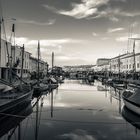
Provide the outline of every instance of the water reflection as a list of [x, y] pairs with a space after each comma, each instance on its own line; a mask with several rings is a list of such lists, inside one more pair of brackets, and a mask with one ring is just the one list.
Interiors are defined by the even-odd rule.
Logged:
[[20, 126], [20, 122], [24, 120], [26, 117], [32, 113], [32, 110], [31, 103], [25, 103], [27, 104], [23, 104], [17, 108], [18, 109], [13, 112], [14, 113], [8, 114], [0, 114], [0, 136], [1, 138], [4, 134], [6, 138], [7, 137], [8, 140], [10, 140], [15, 133], [16, 129], [18, 129], [18, 138], [19, 140], [21, 139]]
[[[122, 115], [122, 106], [123, 106], [121, 98], [121, 92], [116, 91], [107, 87], [110, 90], [101, 91], [97, 90], [100, 85], [100, 82], [95, 82], [94, 86], [89, 86], [86, 84], [82, 84], [78, 81], [66, 81], [66, 83], [61, 85], [58, 89], [51, 92], [43, 95], [34, 102], [33, 113], [28, 117], [28, 121], [24, 121], [19, 125], [15, 128], [17, 136], [20, 134], [19, 138], [29, 140], [45, 140], [43, 139], [52, 140], [107, 140], [112, 139], [116, 140], [120, 139], [127, 140], [132, 140], [139, 139], [140, 137], [139, 133], [132, 133], [135, 127], [128, 123]], [[26, 130], [25, 137], [23, 134], [23, 130]], [[128, 117], [131, 115], [125, 113]], [[10, 137], [14, 140], [14, 137]], [[17, 127], [19, 129], [19, 133], [18, 131]]]
[[51, 93], [51, 118], [53, 118], [53, 90]]
[[98, 85], [97, 88], [98, 91], [108, 91], [109, 90], [107, 86], [105, 85]]

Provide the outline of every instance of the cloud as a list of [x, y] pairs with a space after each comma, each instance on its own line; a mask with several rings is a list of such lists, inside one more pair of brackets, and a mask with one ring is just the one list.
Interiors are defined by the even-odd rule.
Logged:
[[15, 43], [18, 45], [22, 45], [26, 43], [28, 40], [28, 38], [22, 37], [16, 37], [15, 39]]
[[66, 139], [75, 140], [97, 140], [91, 135], [87, 134], [87, 132], [86, 131], [81, 129], [78, 129], [73, 132], [65, 134], [58, 136], [62, 139]]
[[130, 17], [140, 16], [140, 12], [139, 11], [133, 12], [120, 11], [122, 12], [118, 15], [120, 15]]
[[111, 38], [107, 37], [104, 37], [100, 39], [104, 41], [106, 40], [109, 40]]
[[124, 42], [128, 41], [128, 36], [124, 36], [116, 38], [116, 41], [120, 42]]
[[99, 36], [98, 35], [98, 34], [94, 32], [91, 34], [95, 37]]
[[[76, 40], [68, 38], [63, 38], [65, 39], [44, 39], [40, 40], [40, 44], [42, 47], [47, 46], [53, 46], [51, 47], [58, 45], [56, 46], [69, 43], [79, 43], [83, 40]], [[26, 44], [28, 46], [37, 46], [38, 42], [38, 40], [31, 40], [27, 38], [23, 37], [16, 37], [15, 40], [16, 44], [19, 45]]]
[[96, 14], [94, 15], [98, 14], [98, 8], [103, 5], [105, 5], [110, 1], [108, 0], [82, 0], [80, 4], [74, 3], [72, 3], [72, 10], [67, 11], [65, 10], [58, 10], [54, 8], [47, 5], [42, 5], [46, 8], [56, 13], [64, 15], [73, 17], [77, 19], [80, 19], [88, 17], [94, 14]]
[[[58, 55], [59, 52], [59, 55], [62, 51], [62, 47], [66, 44], [71, 44], [75, 43], [77, 44], [83, 42], [83, 40], [77, 40], [68, 38], [64, 38], [62, 39], [48, 39], [40, 40], [40, 46], [41, 54], [42, 58], [45, 58], [46, 60], [46, 56], [49, 56], [47, 55], [52, 53], [53, 50]], [[21, 46], [24, 44], [25, 44], [25, 46], [26, 50], [30, 52], [34, 57], [36, 54], [37, 50], [38, 40], [31, 40], [27, 38], [23, 37], [16, 37], [15, 39], [16, 45]], [[63, 60], [64, 61], [70, 61], [74, 59], [78, 60], [76, 59], [78, 58], [73, 57], [72, 59], [71, 56], [67, 56], [61, 55], [63, 56], [57, 56], [59, 57], [57, 59], [61, 61]]]
[[[71, 5], [72, 9], [70, 10], [59, 10], [54, 7], [52, 7], [48, 5], [41, 5], [44, 7], [55, 13], [68, 16], [73, 17], [77, 19], [84, 19], [82, 18], [91, 19], [95, 19], [105, 17], [114, 22], [118, 22], [119, 20], [118, 16], [127, 17], [132, 17], [139, 16], [140, 14], [140, 12], [137, 10], [130, 11], [124, 10], [125, 9], [119, 7], [119, 9], [117, 6], [112, 8], [111, 5], [114, 2], [119, 4], [127, 2], [126, 0], [113, 0], [115, 1], [107, 0], [81, 0], [81, 3], [72, 3]], [[103, 7], [104, 5], [104, 8], [100, 8]]]
[[108, 33], [112, 33], [120, 31], [123, 31], [125, 29], [121, 27], [117, 28], [114, 28], [108, 29], [107, 33], [108, 31]]
[[132, 36], [131, 37], [125, 36], [120, 37], [116, 38], [116, 41], [121, 42], [125, 42], [129, 40], [131, 38], [140, 38], [140, 35], [138, 34], [132, 34]]
[[117, 17], [113, 16], [109, 17], [110, 20], [114, 22], [118, 22], [119, 20]]
[[32, 20], [23, 20], [22, 19], [18, 20], [19, 23], [30, 24], [38, 25], [42, 26], [51, 25], [55, 24], [56, 20], [57, 19], [50, 19], [46, 22], [39, 22]]
[[134, 27], [136, 27], [140, 24], [136, 21], [134, 22], [129, 26]]

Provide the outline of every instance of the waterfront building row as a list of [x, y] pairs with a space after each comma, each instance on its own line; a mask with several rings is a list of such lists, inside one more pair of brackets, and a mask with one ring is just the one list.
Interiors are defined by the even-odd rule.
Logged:
[[[22, 51], [23, 47], [19, 46], [12, 46], [11, 43], [7, 42], [6, 44], [6, 41], [2, 39], [1, 41], [0, 50], [0, 78], [3, 79], [8, 79], [9, 71], [9, 67], [12, 67], [12, 69], [19, 77], [21, 73], [22, 61]], [[34, 70], [36, 73], [37, 69], [37, 66], [38, 62], [37, 58], [32, 57], [30, 52], [24, 51], [23, 58], [23, 77], [28, 77]], [[40, 60], [39, 64], [40, 70], [40, 71], [45, 72], [47, 72], [48, 67], [48, 63], [43, 61], [44, 60]]]
[[[110, 59], [103, 58], [99, 58], [97, 61], [96, 66], [94, 68], [95, 71], [109, 71], [115, 73], [120, 73], [118, 72], [125, 73], [140, 72], [140, 53], [135, 53], [137, 54], [131, 53], [127, 53], [125, 54], [119, 55]], [[100, 61], [100, 65], [99, 63]]]

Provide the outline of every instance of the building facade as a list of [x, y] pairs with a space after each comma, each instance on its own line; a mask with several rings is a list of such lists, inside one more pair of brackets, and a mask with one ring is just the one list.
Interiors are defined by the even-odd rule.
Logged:
[[8, 79], [9, 68], [10, 64], [9, 66], [11, 51], [11, 43], [4, 41], [6, 40], [1, 39], [0, 52], [0, 78], [3, 79]]
[[104, 58], [99, 58], [98, 60], [97, 58], [96, 65], [98, 66], [109, 65], [110, 61], [110, 59]]
[[98, 62], [98, 67], [96, 64], [96, 68], [97, 70], [95, 71], [109, 71], [113, 73], [127, 73], [136, 72], [140, 72], [140, 53], [135, 53], [137, 54], [131, 53], [126, 53], [128, 54], [119, 55], [115, 57], [111, 58], [109, 64], [103, 63], [105, 64], [99, 65], [99, 64]]
[[[37, 72], [38, 70], [38, 62], [37, 58], [30, 56], [30, 72]], [[48, 71], [48, 63], [43, 61], [44, 60], [39, 60], [39, 71], [42, 72], [46, 75]]]
[[[0, 79], [3, 79], [8, 80], [9, 78], [10, 68], [11, 66], [12, 70], [13, 77], [20, 77], [21, 73], [22, 61], [23, 61], [23, 78], [25, 78], [29, 77], [30, 74], [28, 73], [35, 71], [37, 71], [37, 62], [38, 64], [37, 58], [35, 58], [31, 57], [31, 53], [28, 52], [24, 50], [24, 54], [23, 51], [23, 47], [17, 46], [12, 46], [11, 43], [4, 41], [6, 40], [1, 40], [0, 51]], [[48, 63], [43, 61], [44, 60], [40, 60], [40, 71], [47, 73], [48, 67]], [[22, 52], [23, 54], [23, 60], [22, 58]]]
[[23, 77], [27, 77], [29, 76], [30, 68], [30, 59], [31, 53], [28, 52], [24, 50], [23, 59], [23, 60], [22, 59], [23, 47], [17, 46], [12, 46], [12, 52], [11, 50], [12, 54], [12, 67], [13, 67], [17, 70], [16, 73], [19, 77], [21, 74], [22, 61], [23, 61], [23, 73]]

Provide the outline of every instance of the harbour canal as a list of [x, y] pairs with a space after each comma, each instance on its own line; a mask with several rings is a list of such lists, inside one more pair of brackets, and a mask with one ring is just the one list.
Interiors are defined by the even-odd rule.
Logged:
[[[121, 93], [115, 92], [114, 89], [101, 84], [101, 83], [96, 81], [93, 85], [88, 85], [82, 81], [72, 80], [65, 80], [65, 83], [60, 85], [59, 88], [48, 94], [44, 93], [41, 98], [37, 101], [37, 99], [33, 99], [32, 104], [34, 104], [33, 108], [29, 105], [23, 109], [25, 113], [19, 113], [21, 114], [13, 117], [17, 117], [20, 119], [7, 119], [3, 124], [3, 129], [8, 129], [8, 124], [12, 126], [12, 122], [8, 123], [8, 120], [14, 122], [18, 124], [13, 128], [5, 135], [1, 136], [1, 140], [9, 139], [14, 140], [19, 139], [24, 140], [87, 140], [107, 140], [111, 139], [117, 140], [121, 139], [126, 140], [136, 140], [140, 138], [140, 133], [139, 128], [140, 126], [139, 121], [140, 121], [139, 117], [128, 110], [124, 107], [123, 102], [121, 98]], [[24, 115], [28, 116], [22, 121]], [[1, 129], [1, 133], [5, 131]]]

